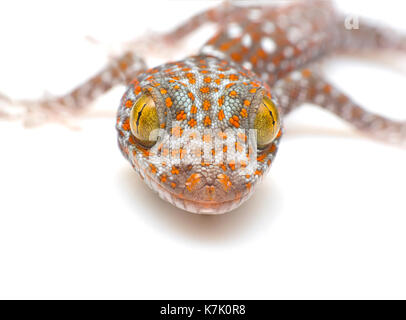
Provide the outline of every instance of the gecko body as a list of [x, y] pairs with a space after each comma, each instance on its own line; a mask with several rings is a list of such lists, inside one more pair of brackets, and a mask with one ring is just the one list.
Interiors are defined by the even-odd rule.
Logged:
[[239, 7], [228, 3], [195, 16], [159, 40], [165, 43], [174, 43], [208, 22], [215, 23], [218, 32], [194, 56], [147, 70], [142, 59], [131, 49], [115, 59], [95, 76], [66, 95], [26, 105], [29, 112], [35, 107], [45, 113], [66, 109], [73, 113], [79, 111], [92, 100], [119, 83], [130, 83], [119, 105], [116, 124], [119, 146], [124, 156], [145, 182], [165, 200], [182, 209], [196, 213], [223, 213], [235, 209], [250, 197], [258, 184], [268, 172], [275, 159], [283, 133], [282, 120], [294, 109], [305, 103], [312, 103], [332, 112], [366, 134], [387, 141], [406, 142], [406, 123], [389, 119], [367, 111], [325, 79], [315, 63], [334, 53], [385, 50], [405, 52], [406, 48], [406, 37], [392, 30], [374, 26], [361, 20], [359, 29], [346, 29], [345, 17], [337, 12], [329, 1], [298, 1], [286, 6], [259, 6]]
[[[151, 69], [137, 77], [128, 88], [119, 109], [117, 127], [119, 134], [118, 141], [124, 155], [148, 185], [163, 198], [179, 208], [196, 213], [221, 213], [229, 211], [241, 205], [253, 192], [258, 183], [268, 171], [275, 158], [282, 134], [281, 129], [275, 138], [264, 147], [256, 150], [257, 161], [251, 171], [245, 172], [245, 163], [227, 159], [222, 153], [220, 162], [215, 162], [216, 151], [212, 145], [213, 157], [207, 161], [203, 161], [199, 154], [198, 161], [175, 161], [177, 154], [181, 158], [191, 153], [190, 145], [183, 141], [175, 147], [162, 150], [162, 145], [152, 151], [139, 144], [132, 134], [130, 122], [131, 109], [142, 94], [150, 94], [155, 102], [161, 127], [170, 137], [176, 132], [179, 136], [192, 129], [199, 133], [199, 149], [204, 150], [204, 138], [208, 129], [213, 136], [215, 130], [230, 130], [238, 137], [238, 129], [254, 129], [254, 121], [263, 95], [272, 98], [281, 116], [285, 116], [292, 110], [304, 102], [312, 102], [329, 109], [361, 129], [372, 132], [389, 129], [397, 135], [405, 133], [404, 123], [397, 123], [366, 111], [351, 101], [347, 96], [336, 89], [314, 71], [311, 64], [333, 52], [352, 49], [362, 44], [361, 48], [401, 47], [404, 43], [396, 38], [388, 38], [380, 30], [370, 29], [366, 36], [352, 33], [344, 28], [342, 17], [337, 14], [329, 2], [314, 1], [284, 7], [232, 7], [228, 13], [213, 11], [209, 13], [214, 21], [216, 14], [225, 16], [217, 34], [204, 45], [197, 56]], [[153, 159], [163, 152], [174, 153], [163, 160]], [[218, 141], [214, 144], [222, 151], [227, 141]], [[192, 21], [190, 27], [194, 27], [197, 21]], [[185, 32], [181, 27], [177, 33]]]

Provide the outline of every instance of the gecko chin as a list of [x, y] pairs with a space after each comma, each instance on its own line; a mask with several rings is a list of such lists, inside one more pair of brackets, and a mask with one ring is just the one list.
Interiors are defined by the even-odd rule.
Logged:
[[281, 134], [279, 114], [276, 102], [272, 98], [268, 87], [248, 71], [232, 63], [206, 56], [190, 57], [180, 62], [169, 63], [147, 71], [131, 83], [120, 104], [117, 122], [118, 140], [121, 151], [150, 188], [157, 192], [161, 198], [181, 209], [194, 213], [216, 214], [230, 211], [238, 207], [251, 196], [256, 186], [268, 171], [276, 154]]

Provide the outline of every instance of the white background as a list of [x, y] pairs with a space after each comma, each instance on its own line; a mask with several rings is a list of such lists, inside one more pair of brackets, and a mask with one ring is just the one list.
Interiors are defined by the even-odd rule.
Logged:
[[[96, 101], [84, 117], [72, 122], [76, 130], [57, 124], [48, 124], [32, 129], [24, 129], [20, 122], [0, 122], [0, 298], [273, 298], [406, 298], [406, 210], [405, 195], [406, 173], [406, 150], [365, 139], [332, 115], [315, 107], [306, 106], [285, 120], [286, 132], [278, 155], [270, 173], [251, 199], [234, 212], [220, 216], [200, 216], [186, 213], [159, 199], [138, 177], [121, 155], [117, 147], [114, 115], [125, 87], [119, 87]], [[0, 7], [0, 91], [16, 98], [32, 98], [41, 96], [45, 90], [55, 94], [65, 92], [99, 70], [111, 55], [120, 52], [122, 42], [156, 31], [167, 30], [203, 8], [215, 5], [216, 1], [144, 1], [2, 1]], [[406, 56], [399, 55], [380, 62], [339, 57], [326, 64], [328, 74], [333, 81], [369, 109], [394, 117], [406, 119], [405, 79], [406, 73]], [[366, 15], [406, 31], [405, 3], [397, 1], [340, 1], [340, 7], [347, 11]], [[191, 39], [185, 48], [179, 47], [161, 51], [159, 55], [149, 55], [148, 62], [155, 64], [195, 52], [210, 34], [207, 28]]]

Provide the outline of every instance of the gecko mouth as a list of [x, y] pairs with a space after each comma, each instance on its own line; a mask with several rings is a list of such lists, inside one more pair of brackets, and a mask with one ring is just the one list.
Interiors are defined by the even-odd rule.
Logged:
[[185, 193], [176, 193], [166, 188], [159, 184], [157, 184], [157, 191], [161, 198], [181, 209], [192, 213], [211, 214], [221, 214], [236, 209], [252, 195], [254, 188], [251, 188], [250, 190], [238, 193], [232, 192], [233, 196], [231, 197], [219, 199], [218, 197], [212, 199], [211, 197], [215, 196], [216, 188], [211, 188], [214, 186], [206, 186], [200, 189], [200, 193], [198, 197], [194, 197], [193, 195], [185, 195]]
[[213, 214], [221, 214], [235, 209], [248, 199], [252, 194], [254, 190], [254, 185], [247, 189], [241, 190], [229, 189], [225, 190], [223, 185], [204, 184], [198, 187], [196, 184], [192, 186], [190, 183], [186, 182], [184, 188], [174, 189], [169, 188], [152, 177], [146, 172], [144, 172], [144, 178], [155, 192], [164, 200], [181, 209], [192, 213]]

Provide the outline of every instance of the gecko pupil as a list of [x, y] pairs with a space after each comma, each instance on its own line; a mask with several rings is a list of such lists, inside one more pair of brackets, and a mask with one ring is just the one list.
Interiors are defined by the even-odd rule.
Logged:
[[272, 112], [265, 103], [263, 104], [266, 108], [266, 110], [267, 108], [272, 119], [272, 124], [275, 125], [275, 120], [274, 116]]
[[145, 103], [142, 108], [138, 113], [137, 116], [136, 124], [137, 130], [137, 134], [139, 131], [139, 124], [141, 115], [146, 105]]

